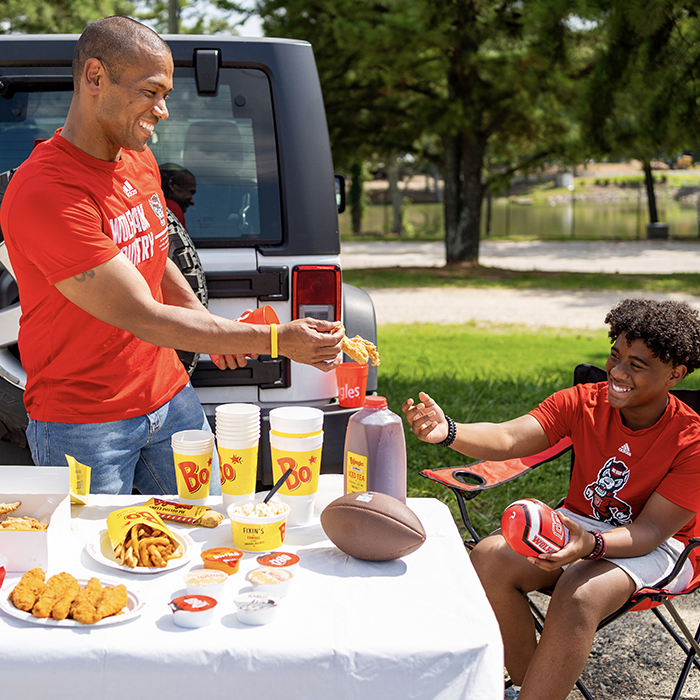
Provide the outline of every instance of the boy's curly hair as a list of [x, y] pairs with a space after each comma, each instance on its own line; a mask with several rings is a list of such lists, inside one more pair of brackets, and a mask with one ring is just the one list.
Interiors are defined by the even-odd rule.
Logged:
[[623, 332], [629, 345], [633, 340], [642, 340], [655, 356], [665, 363], [670, 363], [674, 366], [685, 365], [689, 374], [700, 366], [700, 319], [698, 312], [685, 303], [670, 301], [659, 301], [647, 299], [626, 299], [617, 304], [606, 316], [605, 321], [610, 327], [608, 334], [613, 344]]

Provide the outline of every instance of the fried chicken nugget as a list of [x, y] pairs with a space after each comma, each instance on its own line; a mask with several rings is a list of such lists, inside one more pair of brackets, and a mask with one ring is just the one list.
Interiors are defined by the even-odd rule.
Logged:
[[71, 606], [70, 614], [73, 619], [84, 624], [93, 624], [98, 621], [96, 606], [100, 599], [102, 594], [102, 587], [99, 579], [93, 577], [88, 582], [85, 587], [81, 589]]
[[22, 505], [20, 501], [12, 503], [0, 503], [0, 518], [6, 515], [8, 515], [16, 510]]
[[[63, 600], [66, 595], [70, 595], [72, 590], [71, 602], [76, 596], [81, 587], [73, 576], [64, 572], [50, 577], [46, 583], [46, 587], [41, 595], [37, 600], [32, 610], [32, 614], [38, 618], [47, 618], [52, 616], [53, 611], [58, 602]], [[63, 619], [68, 615], [69, 605], [64, 617], [55, 619]], [[62, 609], [66, 604], [62, 603]]]
[[40, 568], [34, 568], [25, 573], [20, 580], [11, 593], [9, 597], [15, 607], [25, 612], [30, 612], [34, 606], [37, 600], [43, 592], [46, 586], [45, 579], [45, 572]]
[[[370, 361], [373, 366], [380, 365], [380, 358], [375, 344], [357, 335], [351, 338], [344, 336], [342, 343], [342, 351], [352, 359], [360, 364], [368, 364]], [[343, 324], [337, 324], [334, 330], [341, 328], [345, 331]]]
[[72, 576], [66, 573], [65, 586], [63, 592], [58, 598], [51, 612], [52, 619], [61, 620], [66, 619], [70, 613], [72, 604], [79, 593], [81, 589], [80, 585], [77, 580]]
[[106, 587], [102, 590], [102, 594], [96, 608], [96, 613], [97, 621], [107, 617], [120, 613], [128, 603], [127, 590], [123, 583], [113, 587]]

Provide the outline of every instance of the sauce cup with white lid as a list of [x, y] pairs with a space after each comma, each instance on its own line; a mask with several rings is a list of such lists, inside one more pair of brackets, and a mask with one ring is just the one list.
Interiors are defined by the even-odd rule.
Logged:
[[183, 577], [186, 589], [188, 595], [203, 595], [212, 597], [219, 600], [229, 576], [222, 571], [204, 568], [200, 569], [194, 569], [186, 573]]
[[244, 592], [235, 598], [234, 603], [237, 609], [237, 617], [240, 622], [247, 625], [263, 625], [271, 622], [274, 618], [278, 605], [278, 597], [262, 592]]
[[283, 597], [287, 594], [294, 576], [292, 572], [282, 569], [270, 567], [260, 567], [249, 572], [247, 577], [256, 592], [262, 592], [274, 594], [279, 597]]

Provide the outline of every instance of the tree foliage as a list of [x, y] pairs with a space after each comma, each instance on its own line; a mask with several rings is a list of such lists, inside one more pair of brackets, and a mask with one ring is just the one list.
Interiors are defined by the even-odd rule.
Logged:
[[129, 0], [54, 0], [50, 2], [43, 0], [4, 0], [0, 5], [0, 33], [81, 33], [89, 23], [103, 16], [116, 15], [131, 15], [134, 10], [134, 3]]
[[491, 0], [258, 0], [254, 9], [261, 15], [266, 34], [310, 40], [314, 48], [327, 107], [330, 134], [336, 161], [343, 165], [371, 153], [392, 154], [416, 150], [419, 140], [439, 144], [441, 168], [444, 177], [447, 261], [477, 260], [482, 199], [488, 183], [485, 166], [490, 163], [495, 178], [566, 153], [571, 141], [570, 104], [575, 91], [569, 75], [570, 47], [576, 45], [576, 34], [560, 20], [569, 3], [552, 0], [507, 1]]

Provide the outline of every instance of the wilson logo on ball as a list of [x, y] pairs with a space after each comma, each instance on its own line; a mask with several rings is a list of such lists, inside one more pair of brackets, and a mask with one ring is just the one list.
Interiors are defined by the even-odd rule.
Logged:
[[524, 556], [536, 556], [541, 553], [549, 554], [557, 552], [569, 542], [569, 532], [562, 522], [558, 513], [545, 504], [535, 499], [523, 499], [513, 503], [505, 509], [501, 519], [501, 531], [506, 541], [514, 551]]

